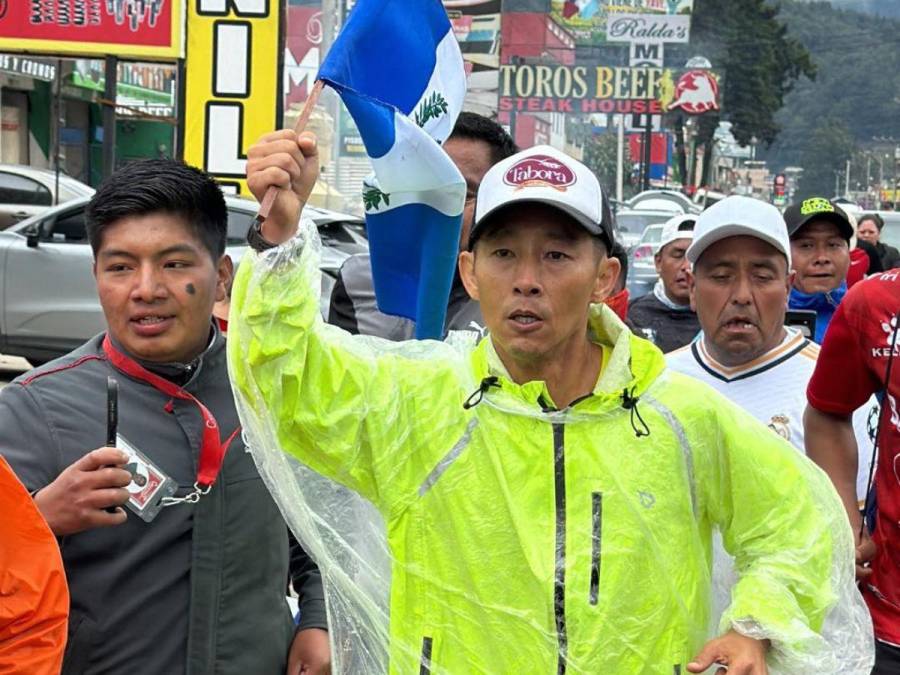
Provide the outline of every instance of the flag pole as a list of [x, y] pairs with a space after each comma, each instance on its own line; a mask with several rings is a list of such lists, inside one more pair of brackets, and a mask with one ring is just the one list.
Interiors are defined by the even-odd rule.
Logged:
[[[298, 135], [304, 131], [308, 122], [312, 112], [317, 103], [324, 86], [324, 81], [317, 79], [305, 103], [300, 116], [294, 128], [295, 133]], [[278, 188], [274, 186], [270, 186], [267, 190], [262, 201], [256, 218], [261, 225], [268, 217], [278, 193]]]

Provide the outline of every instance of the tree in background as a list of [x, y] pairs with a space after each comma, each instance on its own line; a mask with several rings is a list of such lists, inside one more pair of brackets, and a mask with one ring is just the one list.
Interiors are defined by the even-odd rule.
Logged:
[[[807, 47], [818, 68], [818, 76], [814, 82], [801, 81], [785, 100], [785, 106], [775, 119], [783, 129], [777, 140], [763, 156], [774, 170], [793, 165], [801, 165], [808, 171], [823, 168], [806, 164], [810, 142], [825, 120], [838, 121], [851, 136], [857, 146], [876, 158], [873, 167], [868, 167], [864, 156], [853, 166], [851, 188], [859, 178], [864, 182], [868, 174], [874, 184], [880, 177], [880, 164], [877, 157], [891, 156], [885, 168], [885, 179], [894, 172], [893, 152], [900, 138], [900, 21], [852, 11], [842, 11], [825, 2], [785, 2], [782, 6], [781, 18], [788, 26], [791, 33]], [[831, 178], [828, 194], [834, 191], [834, 171], [845, 170], [846, 157], [827, 154], [819, 158], [825, 162]], [[900, 6], [896, 0], [889, 0], [878, 9], [885, 9], [888, 3]]]
[[[691, 42], [681, 53], [700, 54], [712, 61], [714, 70], [723, 74], [722, 91], [722, 117], [732, 122], [732, 133], [740, 145], [748, 146], [755, 137], [758, 143], [769, 146], [780, 133], [775, 114], [783, 107], [785, 97], [802, 77], [813, 79], [817, 73], [806, 47], [789, 34], [788, 28], [779, 20], [779, 7], [768, 5], [766, 0], [695, 0]], [[700, 118], [697, 146], [703, 146], [706, 158], [710, 156], [714, 133], [719, 121], [718, 115], [708, 114]], [[700, 177], [700, 185], [708, 183], [708, 174]], [[684, 167], [683, 156], [678, 162]], [[709, 169], [707, 161], [703, 174]]]
[[819, 125], [807, 140], [801, 160], [804, 170], [794, 200], [795, 202], [809, 197], [818, 196], [830, 197], [835, 195], [835, 186], [838, 181], [838, 195], [843, 189], [843, 182], [836, 179], [838, 168], [843, 167], [848, 159], [853, 155], [855, 143], [852, 135], [846, 124], [841, 119], [831, 118], [819, 121]]
[[[583, 140], [583, 162], [597, 177], [606, 195], [614, 196], [616, 187], [617, 155], [617, 136], [614, 130], [610, 130], [601, 135], [586, 134]], [[629, 145], [627, 142], [624, 148], [624, 165], [623, 198], [627, 199], [634, 195], [635, 191], [631, 181], [631, 172], [629, 168], [634, 163], [630, 156]]]

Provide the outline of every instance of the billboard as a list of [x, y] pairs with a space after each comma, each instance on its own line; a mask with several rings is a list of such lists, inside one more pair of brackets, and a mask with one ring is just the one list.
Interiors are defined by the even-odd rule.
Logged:
[[613, 2], [606, 0], [551, 0], [551, 17], [574, 37], [578, 45], [593, 45], [608, 42], [607, 25], [610, 17], [625, 11], [632, 15], [691, 15], [693, 8], [693, 0], [631, 0], [627, 4], [621, 1]]
[[9, 51], [102, 57], [109, 55], [130, 58], [174, 60], [183, 56], [184, 0], [15, 0], [7, 3], [0, 0], [0, 4], [6, 11], [0, 11], [0, 50]]
[[661, 114], [678, 108], [695, 115], [719, 108], [718, 75], [709, 71], [683, 71], [669, 68], [547, 65], [503, 65], [500, 69], [500, 110], [531, 113], [546, 112], [584, 114], [603, 113], [636, 114]]
[[184, 161], [214, 175], [226, 191], [249, 195], [245, 178], [247, 149], [262, 135], [280, 128], [282, 119], [280, 60], [282, 46], [279, 4], [268, 0], [191, 0], [188, 14], [189, 58], [186, 62], [184, 122]]
[[465, 61], [475, 67], [495, 69], [499, 66], [500, 56], [501, 16], [501, 0], [442, 0]]

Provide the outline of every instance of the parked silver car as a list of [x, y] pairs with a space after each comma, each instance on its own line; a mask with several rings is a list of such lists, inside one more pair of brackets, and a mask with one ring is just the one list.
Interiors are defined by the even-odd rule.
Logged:
[[677, 213], [669, 210], [656, 210], [623, 208], [618, 211], [615, 216], [617, 228], [624, 246], [630, 253], [638, 243], [647, 227], [651, 225], [664, 223]]
[[699, 213], [701, 209], [682, 193], [672, 190], [651, 189], [640, 193], [628, 200], [624, 205], [628, 208], [633, 209], [671, 211], [673, 215], [680, 213]]
[[57, 200], [57, 176], [55, 171], [19, 165], [0, 164], [0, 229], [5, 229], [22, 220], [41, 213], [53, 206], [81, 197], [89, 197], [95, 193], [93, 188], [64, 174], [59, 175]]
[[[37, 364], [68, 352], [105, 328], [105, 322], [96, 292], [92, 271], [93, 255], [86, 236], [84, 214], [88, 199], [82, 198], [53, 208], [38, 216], [21, 222], [0, 234], [0, 353], [24, 357]], [[323, 308], [327, 306], [337, 273], [346, 257], [368, 250], [362, 218], [310, 207], [303, 212], [317, 224], [323, 243], [322, 269], [324, 273], [322, 288]], [[226, 200], [229, 215], [227, 250], [237, 265], [246, 249], [245, 237], [258, 208], [256, 202], [228, 196]]]

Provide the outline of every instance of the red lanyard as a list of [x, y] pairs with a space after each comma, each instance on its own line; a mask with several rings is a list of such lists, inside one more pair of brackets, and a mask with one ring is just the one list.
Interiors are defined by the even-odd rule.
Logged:
[[173, 398], [190, 401], [196, 405], [200, 411], [204, 422], [197, 478], [195, 485], [205, 495], [215, 482], [222, 466], [226, 451], [240, 430], [240, 425], [223, 444], [220, 439], [219, 426], [213, 414], [194, 396], [173, 383], [149, 371], [116, 349], [107, 334], [103, 342], [103, 350], [114, 367], [131, 377], [149, 384], [159, 391]]

